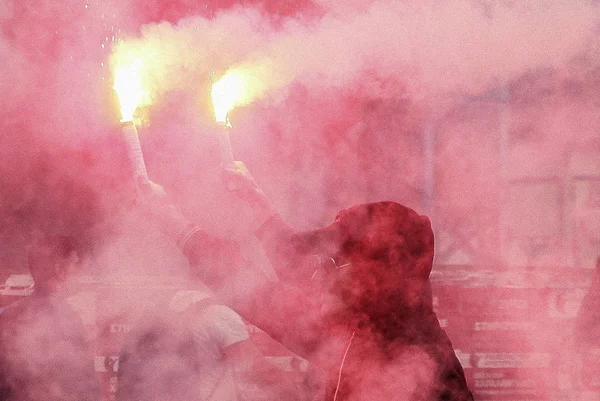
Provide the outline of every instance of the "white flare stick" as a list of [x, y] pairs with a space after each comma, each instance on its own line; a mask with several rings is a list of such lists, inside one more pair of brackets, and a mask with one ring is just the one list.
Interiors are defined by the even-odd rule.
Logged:
[[221, 160], [224, 168], [234, 170], [236, 169], [232, 148], [228, 126], [223, 123], [218, 133], [219, 142], [221, 153]]
[[133, 175], [135, 179], [141, 178], [148, 182], [148, 175], [145, 163], [138, 134], [134, 122], [127, 122], [122, 124], [121, 129], [121, 133], [126, 145], [128, 155], [130, 159], [132, 167]]

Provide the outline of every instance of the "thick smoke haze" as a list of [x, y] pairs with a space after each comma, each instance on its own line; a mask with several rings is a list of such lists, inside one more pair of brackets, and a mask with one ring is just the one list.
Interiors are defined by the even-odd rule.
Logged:
[[[564, 123], [556, 113], [566, 107], [584, 108], [561, 93], [551, 95], [552, 106], [541, 108], [534, 104], [529, 113], [520, 113], [521, 109], [504, 118], [501, 108], [505, 101], [516, 105], [563, 88], [574, 78], [586, 81], [596, 68], [597, 26], [597, 4], [592, 2], [490, 2], [457, 1], [442, 4], [417, 2], [363, 2], [347, 7], [324, 2], [315, 5], [312, 12], [299, 12], [295, 18], [285, 17], [274, 19], [260, 8], [236, 7], [218, 12], [210, 19], [191, 16], [178, 21], [144, 25], [139, 35], [126, 41], [123, 50], [148, 54], [149, 85], [158, 103], [171, 91], [193, 89], [199, 99], [198, 112], [209, 114], [207, 70], [213, 69], [220, 74], [231, 68], [239, 70], [253, 78], [248, 102], [259, 106], [243, 115], [251, 120], [237, 125], [234, 142], [247, 141], [247, 148], [237, 148], [242, 155], [265, 151], [271, 161], [277, 152], [296, 165], [291, 171], [305, 168], [315, 172], [315, 180], [303, 180], [301, 192], [321, 193], [329, 183], [323, 183], [317, 160], [335, 157], [348, 168], [353, 168], [340, 160], [357, 160], [356, 142], [369, 132], [390, 131], [374, 139], [373, 150], [360, 156], [372, 171], [377, 169], [376, 149], [386, 141], [390, 148], [409, 149], [399, 158], [408, 166], [401, 174], [403, 183], [419, 193], [424, 181], [421, 155], [425, 139], [411, 138], [412, 145], [404, 143], [409, 133], [424, 132], [427, 120], [447, 126], [460, 115], [460, 104], [481, 101], [491, 103], [465, 111], [479, 122], [478, 134], [486, 145], [474, 148], [468, 135], [451, 135], [435, 143], [437, 153], [444, 159], [468, 148], [472, 156], [458, 165], [448, 164], [439, 183], [441, 192], [473, 194], [474, 181], [485, 181], [492, 198], [499, 188], [493, 171], [499, 171], [497, 163], [490, 163], [500, 144], [485, 131], [532, 129], [533, 114], [552, 116], [551, 129], [541, 127], [534, 129], [552, 138], [543, 154], [552, 160], [571, 139], [570, 135], [577, 127], [558, 128]], [[372, 192], [350, 200], [351, 194], [340, 195], [349, 203], [389, 195], [376, 193], [379, 189], [358, 183], [361, 192]], [[259, 143], [272, 140], [280, 135], [276, 153], [272, 147], [257, 149]], [[595, 96], [584, 88], [576, 102]], [[465, 211], [481, 199], [460, 199], [465, 202]], [[594, 115], [586, 115], [578, 119], [586, 127]], [[461, 180], [454, 170], [473, 172]], [[331, 210], [308, 219], [322, 221]], [[342, 191], [350, 185], [336, 185], [333, 194]], [[464, 124], [448, 131], [466, 132]], [[285, 172], [284, 179], [294, 179], [294, 172]], [[296, 141], [308, 142], [306, 151]], [[298, 216], [298, 222], [306, 221], [306, 216]], [[277, 173], [270, 171], [271, 183]], [[554, 106], [557, 111], [545, 112]]]
[[[139, 132], [150, 179], [162, 184], [183, 214], [212, 234], [238, 241], [249, 269], [232, 270], [230, 282], [217, 290], [224, 300], [236, 300], [251, 292], [259, 282], [276, 277], [256, 239], [250, 208], [223, 187], [219, 145], [210, 102], [210, 83], [231, 70], [240, 71], [250, 80], [247, 99], [230, 113], [233, 155], [244, 162], [279, 211], [295, 228], [306, 229], [329, 224], [338, 210], [363, 202], [394, 199], [430, 216], [436, 236], [436, 263], [470, 266], [469, 274], [487, 284], [489, 270], [512, 271], [518, 276], [491, 285], [542, 290], [556, 297], [556, 317], [529, 327], [523, 323], [540, 316], [526, 307], [511, 309], [515, 323], [504, 338], [517, 352], [532, 349], [559, 354], [569, 365], [578, 362], [564, 351], [571, 345], [568, 333], [560, 344], [552, 341], [564, 329], [561, 319], [572, 318], [583, 295], [580, 290], [559, 292], [547, 276], [530, 278], [518, 275], [533, 268], [593, 267], [598, 253], [600, 219], [597, 184], [589, 184], [599, 176], [600, 2], [589, 0], [450, 0], [254, 1], [6, 0], [0, 3], [0, 277], [27, 272], [25, 253], [33, 234], [41, 232], [76, 235], [85, 246], [85, 269], [109, 296], [98, 295], [99, 322], [122, 329], [152, 308], [168, 305], [167, 291], [195, 285], [187, 281], [187, 261], [141, 209], [125, 147], [119, 135], [119, 113], [112, 87], [112, 70], [117, 62], [141, 56], [151, 103], [140, 110]], [[430, 381], [427, 368], [399, 373], [409, 385]], [[463, 351], [476, 342], [468, 333], [450, 340]], [[460, 311], [442, 303], [439, 317], [459, 318]], [[414, 351], [415, 366], [428, 367], [432, 361]], [[522, 339], [522, 326], [544, 341]], [[490, 294], [469, 298], [473, 304], [490, 302]], [[482, 333], [499, 322], [478, 322]], [[369, 377], [373, 385], [385, 387], [384, 378]], [[441, 283], [447, 277], [442, 269], [433, 272]], [[536, 304], [535, 296], [522, 295], [522, 302]], [[478, 345], [482, 361], [490, 348]], [[157, 290], [162, 279], [170, 283], [167, 290]], [[587, 269], [579, 281], [588, 283]], [[109, 346], [103, 355], [115, 355]]]
[[[230, 11], [218, 13], [214, 19], [185, 18], [176, 25], [165, 23], [143, 26], [140, 43], [133, 44], [152, 48], [166, 65], [159, 72], [171, 70], [170, 79], [161, 74], [157, 84], [167, 89], [191, 82], [185, 71], [193, 72], [207, 63], [216, 69], [247, 68], [261, 84], [260, 97], [299, 81], [311, 87], [343, 87], [358, 80], [370, 81], [369, 73], [380, 79], [398, 79], [414, 91], [414, 95], [451, 93], [479, 94], [500, 84], [505, 84], [528, 73], [543, 69], [574, 72], [583, 57], [588, 63], [582, 69], [595, 67], [593, 50], [597, 44], [597, 5], [588, 1], [564, 2], [477, 2], [464, 0], [448, 2], [393, 2], [379, 1], [363, 5], [359, 9], [323, 4], [325, 11], [318, 17], [280, 20], [275, 24], [258, 9], [235, 8]], [[385, 92], [373, 94], [385, 96]]]

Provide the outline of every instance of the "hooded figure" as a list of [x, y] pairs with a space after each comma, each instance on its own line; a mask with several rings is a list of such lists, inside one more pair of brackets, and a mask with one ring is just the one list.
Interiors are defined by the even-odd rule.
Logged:
[[[312, 368], [307, 380], [308, 392], [314, 400], [337, 401], [473, 401], [463, 371], [446, 334], [440, 326], [433, 309], [429, 278], [434, 254], [434, 238], [429, 219], [396, 202], [381, 202], [358, 205], [341, 211], [329, 227], [305, 232], [295, 232], [274, 210], [269, 200], [241, 163], [237, 162], [235, 171], [227, 171], [227, 179], [238, 195], [253, 207], [258, 228], [256, 232], [280, 280], [266, 283], [251, 295], [232, 306], [246, 319], [310, 362]], [[199, 228], [182, 223], [181, 214], [168, 215], [173, 209], [165, 208], [168, 225], [180, 227], [176, 238], [192, 269], [197, 269], [207, 256], [221, 254], [213, 260], [239, 260], [239, 255], [232, 258], [230, 246], [210, 246], [217, 243]], [[212, 269], [225, 269], [229, 267], [215, 264]]]
[[[271, 289], [254, 305], [273, 303], [281, 304], [281, 299], [292, 298], [294, 302], [282, 304], [297, 309], [299, 303], [304, 313], [296, 319], [309, 323], [291, 324], [286, 318], [287, 328], [277, 323], [277, 319], [261, 323], [277, 338], [322, 368], [327, 379], [323, 391], [324, 400], [472, 400], [461, 366], [445, 333], [441, 328], [433, 309], [429, 278], [434, 254], [434, 238], [429, 219], [396, 202], [379, 202], [358, 205], [340, 212], [331, 225], [321, 229], [296, 233], [276, 214], [269, 219], [256, 231], [281, 279], [296, 283], [297, 292], [289, 288], [279, 292]], [[307, 327], [306, 331], [296, 332], [299, 327]], [[309, 301], [300, 301], [304, 295]]]

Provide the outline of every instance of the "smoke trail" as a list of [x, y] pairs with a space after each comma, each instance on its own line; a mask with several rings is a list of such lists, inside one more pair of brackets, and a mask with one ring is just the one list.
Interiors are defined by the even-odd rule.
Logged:
[[491, 86], [517, 78], [526, 72], [544, 68], [566, 69], [576, 58], [589, 54], [592, 45], [597, 42], [597, 5], [587, 1], [520, 2], [491, 2], [484, 6], [473, 1], [458, 0], [450, 2], [374, 2], [347, 9], [324, 4], [325, 15], [309, 19], [286, 19], [276, 27], [257, 10], [238, 8], [218, 14], [214, 20], [191, 18], [180, 21], [176, 26], [167, 23], [145, 26], [140, 42], [134, 44], [153, 49], [166, 65], [161, 65], [154, 81], [164, 90], [181, 87], [184, 82], [193, 82], [191, 72], [208, 64], [220, 69], [235, 68], [246, 72], [264, 87], [254, 95], [260, 97], [286, 87], [297, 80], [314, 87], [345, 86], [359, 78], [369, 80], [364, 72], [373, 69], [381, 76], [402, 78], [417, 95], [426, 91], [447, 92], [480, 92]]

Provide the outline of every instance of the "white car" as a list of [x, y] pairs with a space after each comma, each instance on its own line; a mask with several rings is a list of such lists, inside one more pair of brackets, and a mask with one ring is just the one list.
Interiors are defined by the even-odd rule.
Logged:
[[7, 278], [4, 284], [0, 288], [0, 295], [7, 296], [26, 296], [30, 295], [33, 291], [34, 282], [32, 276], [28, 274], [13, 274]]

